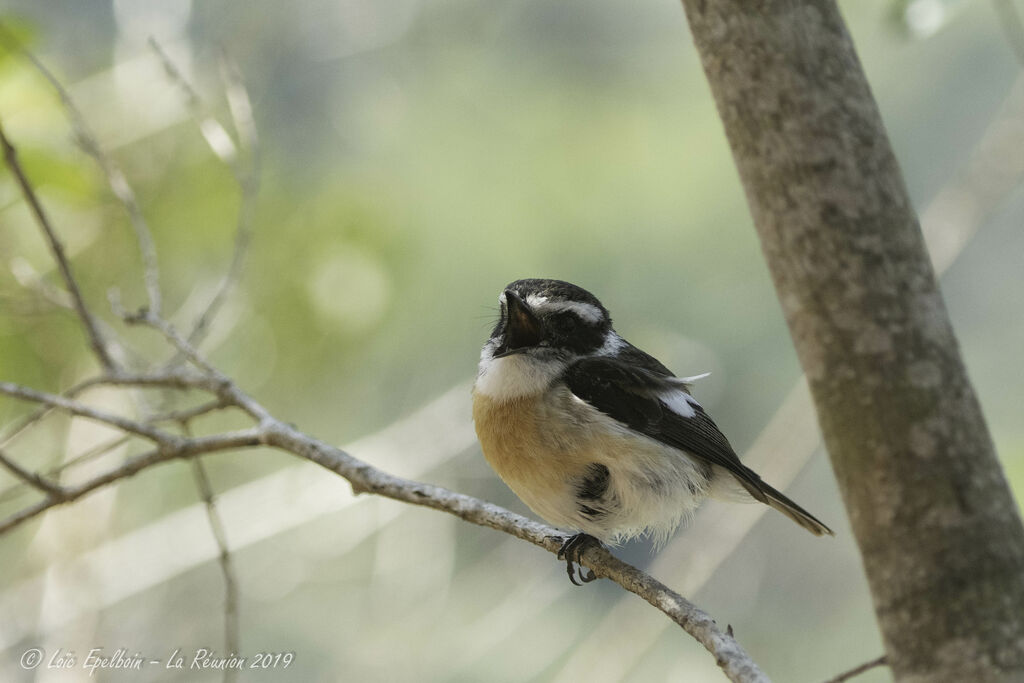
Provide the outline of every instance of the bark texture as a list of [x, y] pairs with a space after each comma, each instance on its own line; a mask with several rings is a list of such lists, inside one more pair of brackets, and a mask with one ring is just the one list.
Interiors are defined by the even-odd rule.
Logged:
[[862, 556], [890, 664], [898, 681], [1024, 681], [1024, 530], [966, 372], [910, 200], [856, 52], [835, 2], [820, 0], [682, 0], [727, 134], [776, 289], [814, 398], [823, 434]]

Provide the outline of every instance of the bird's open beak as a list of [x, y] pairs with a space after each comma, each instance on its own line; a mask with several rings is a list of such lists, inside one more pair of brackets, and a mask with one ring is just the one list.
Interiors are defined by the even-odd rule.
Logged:
[[520, 296], [512, 290], [505, 290], [506, 313], [504, 343], [496, 349], [495, 358], [510, 355], [538, 345], [542, 339], [541, 323]]

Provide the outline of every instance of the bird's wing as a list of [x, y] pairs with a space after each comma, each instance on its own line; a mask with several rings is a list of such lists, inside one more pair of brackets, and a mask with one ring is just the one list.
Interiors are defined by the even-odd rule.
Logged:
[[638, 433], [683, 451], [694, 457], [725, 469], [756, 499], [773, 507], [816, 535], [833, 533], [827, 526], [786, 496], [763, 481], [757, 473], [742, 464], [726, 438], [704, 410], [688, 392], [686, 379], [662, 374], [660, 363], [639, 365], [610, 357], [591, 357], [574, 362], [566, 371], [565, 382], [572, 393], [598, 410]]
[[681, 450], [709, 463], [723, 467], [744, 483], [760, 490], [761, 480], [754, 472], [742, 464], [728, 441], [705, 411], [689, 393], [684, 382], [678, 378], [656, 374], [642, 367], [610, 357], [590, 357], [575, 362], [566, 371], [565, 382], [572, 393], [598, 410], [633, 430], [658, 441]]

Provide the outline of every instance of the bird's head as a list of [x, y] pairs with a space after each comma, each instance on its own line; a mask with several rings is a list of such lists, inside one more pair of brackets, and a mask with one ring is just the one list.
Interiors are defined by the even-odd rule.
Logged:
[[597, 298], [582, 288], [564, 281], [548, 279], [523, 279], [510, 283], [499, 297], [500, 311], [499, 318], [481, 353], [478, 388], [490, 388], [489, 394], [523, 394], [528, 388], [539, 390], [569, 363], [578, 358], [609, 352], [622, 342], [613, 329], [609, 313]]
[[601, 302], [589, 292], [568, 282], [546, 279], [523, 279], [509, 284], [499, 297], [500, 315], [488, 343], [494, 345], [494, 358], [523, 353], [544, 358], [555, 356], [569, 357], [590, 355], [603, 346], [611, 329], [611, 318]]

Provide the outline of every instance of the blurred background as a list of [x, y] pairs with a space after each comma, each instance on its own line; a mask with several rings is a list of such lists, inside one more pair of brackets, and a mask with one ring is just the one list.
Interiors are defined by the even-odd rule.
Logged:
[[[279, 417], [390, 472], [436, 483], [530, 514], [486, 466], [473, 434], [467, 393], [504, 284], [521, 277], [554, 277], [582, 284], [608, 305], [622, 334], [682, 375], [712, 372], [694, 391], [747, 461], [836, 530], [836, 539], [815, 539], [781, 516], [754, 506], [709, 504], [658, 556], [642, 541], [617, 550], [726, 623], [774, 681], [821, 681], [882, 653], [860, 562], [721, 127], [678, 2], [406, 0], [213, 0], [5, 0], [0, 19], [64, 84], [103, 147], [125, 172], [155, 236], [168, 316], [187, 327], [214, 293], [232, 259], [239, 210], [253, 229], [241, 272], [202, 345], [214, 362]], [[205, 458], [237, 574], [240, 653], [293, 652], [290, 668], [244, 674], [242, 681], [723, 681], [712, 657], [659, 613], [607, 581], [574, 589], [551, 554], [436, 512], [352, 494], [342, 479], [282, 453], [257, 450]], [[1022, 35], [1011, 2], [858, 0], [841, 3], [932, 245], [950, 312], [998, 448], [1018, 498], [1024, 493], [1024, 385], [1018, 368], [1024, 333], [1024, 247]], [[22, 670], [18, 657], [31, 646], [83, 656], [94, 646], [165, 659], [176, 649], [224, 651], [224, 579], [190, 467], [177, 462], [151, 470], [0, 537], [0, 680], [80, 680], [88, 671]], [[115, 287], [128, 308], [145, 303], [139, 254], [126, 213], [92, 160], [77, 146], [57, 93], [7, 40], [0, 50], [0, 115], [69, 250], [89, 301], [143, 358], [164, 359], [168, 352], [156, 335], [123, 328], [109, 311], [106, 292]], [[75, 320], [51, 302], [61, 282], [10, 173], [0, 174], [0, 379], [59, 392], [97, 369]], [[141, 448], [131, 443], [88, 457], [112, 432], [55, 415], [6, 447], [26, 467], [50, 469], [86, 454], [62, 475], [70, 483], [105, 470]], [[238, 147], [238, 169], [259, 169], [259, 194], [248, 202], [230, 164], [233, 148], [198, 122], [212, 116], [245, 141], [244, 84], [260, 142]], [[157, 670], [102, 674], [100, 680], [219, 680], [220, 673]], [[37, 499], [0, 471], [0, 517]], [[202, 100], [193, 106], [147, 42], [154, 37]], [[96, 391], [89, 402], [131, 414], [138, 404], [123, 392]], [[0, 425], [9, 425], [31, 407], [0, 398]], [[202, 431], [233, 428], [240, 419], [216, 415], [196, 425]], [[889, 681], [879, 669], [858, 681]]]

